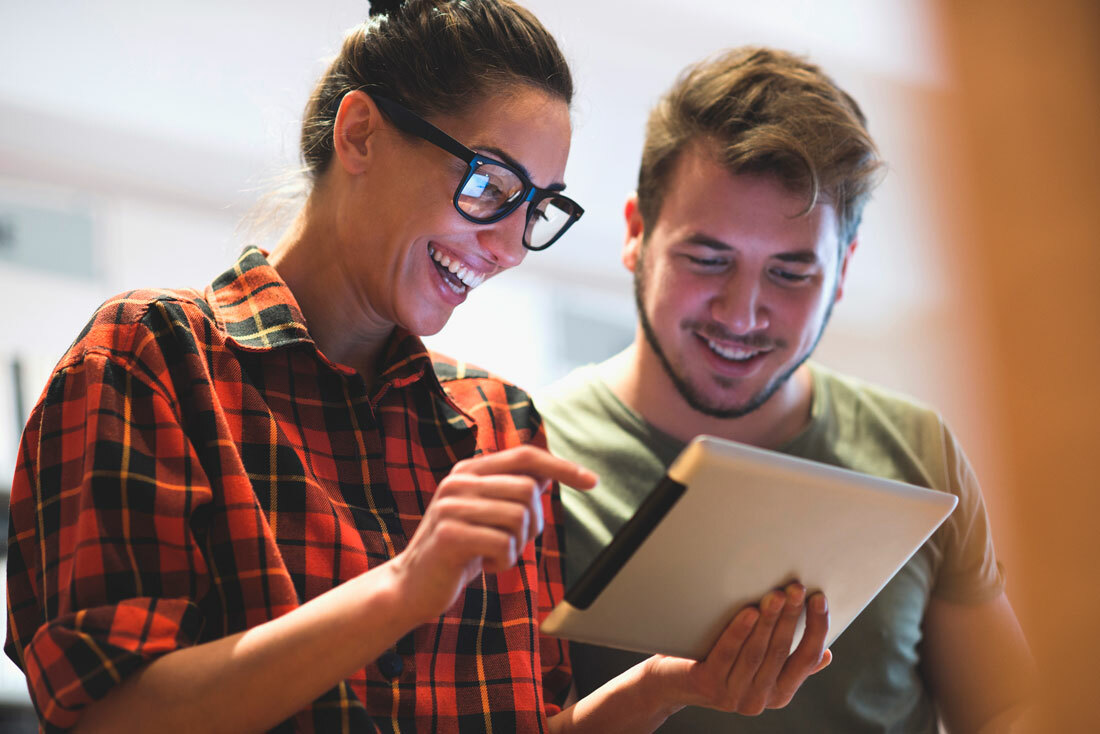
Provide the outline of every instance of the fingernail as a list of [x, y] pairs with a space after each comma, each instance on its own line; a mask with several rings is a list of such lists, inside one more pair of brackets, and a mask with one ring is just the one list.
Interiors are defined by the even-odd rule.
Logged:
[[823, 594], [816, 594], [811, 600], [811, 604], [815, 613], [822, 614], [826, 612], [828, 608], [827, 601]]
[[779, 610], [784, 603], [784, 597], [772, 591], [764, 601], [764, 609], [768, 612], [775, 612]]
[[805, 589], [799, 585], [792, 588], [789, 588], [787, 592], [787, 602], [788, 606], [795, 607], [802, 605], [805, 599]]
[[759, 617], [759, 614], [756, 609], [750, 607], [743, 610], [739, 615], [740, 621], [746, 625], [754, 625]]

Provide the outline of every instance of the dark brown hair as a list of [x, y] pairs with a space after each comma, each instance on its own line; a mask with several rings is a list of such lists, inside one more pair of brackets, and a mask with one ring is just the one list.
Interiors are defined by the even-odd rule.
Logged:
[[553, 37], [529, 11], [509, 0], [409, 0], [402, 2], [376, 0], [369, 20], [348, 32], [342, 47], [314, 88], [303, 115], [300, 150], [307, 176], [314, 182], [326, 169], [331, 158], [333, 127], [341, 99], [348, 91], [363, 90], [390, 98], [423, 116], [462, 111], [498, 85], [526, 83], [570, 104], [574, 88], [569, 68]]
[[674, 163], [685, 146], [696, 141], [713, 145], [720, 161], [733, 173], [764, 173], [776, 175], [788, 189], [807, 195], [806, 214], [823, 197], [837, 209], [842, 247], [856, 235], [864, 206], [878, 180], [882, 163], [867, 130], [865, 118], [857, 103], [816, 66], [793, 54], [764, 48], [741, 47], [688, 68], [652, 111], [648, 121], [638, 184], [639, 209], [648, 232], [655, 225]]

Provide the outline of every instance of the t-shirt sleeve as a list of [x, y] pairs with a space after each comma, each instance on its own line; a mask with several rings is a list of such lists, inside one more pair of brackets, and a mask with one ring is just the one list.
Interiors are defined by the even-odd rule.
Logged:
[[1004, 573], [995, 553], [989, 518], [975, 473], [953, 434], [943, 426], [944, 463], [946, 478], [959, 501], [953, 513], [937, 532], [942, 558], [932, 593], [935, 598], [962, 603], [979, 603], [994, 598], [1004, 590]]
[[198, 641], [204, 619], [194, 601], [208, 588], [206, 565], [189, 523], [196, 509], [210, 500], [209, 486], [170, 399], [132, 365], [105, 354], [89, 353], [80, 361], [57, 370], [24, 433], [11, 495], [8, 576], [9, 624], [5, 652], [25, 671], [31, 696], [45, 731], [67, 730], [77, 722], [85, 706], [97, 700], [150, 659]]

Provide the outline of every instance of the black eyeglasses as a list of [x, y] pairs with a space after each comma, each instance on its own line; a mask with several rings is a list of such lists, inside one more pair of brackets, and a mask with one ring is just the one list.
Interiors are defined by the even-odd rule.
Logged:
[[370, 95], [387, 117], [400, 129], [427, 141], [465, 162], [468, 169], [454, 192], [453, 203], [460, 215], [472, 222], [487, 224], [501, 220], [525, 203], [529, 203], [523, 237], [523, 246], [536, 251], [548, 248], [584, 213], [583, 208], [560, 192], [536, 187], [524, 173], [506, 163], [476, 153], [419, 116], [392, 100], [376, 95]]

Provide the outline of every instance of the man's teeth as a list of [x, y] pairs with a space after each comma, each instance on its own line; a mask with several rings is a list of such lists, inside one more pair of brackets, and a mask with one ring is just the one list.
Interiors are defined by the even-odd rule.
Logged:
[[727, 359], [741, 361], [746, 360], [760, 354], [762, 350], [756, 350], [733, 346], [728, 346], [720, 344], [708, 339], [707, 343], [710, 349], [720, 356]]
[[469, 269], [458, 260], [453, 260], [448, 256], [439, 252], [433, 247], [429, 246], [429, 251], [432, 258], [440, 265], [451, 273], [465, 285], [467, 289], [473, 289], [482, 283], [486, 277], [485, 274], [477, 273]]

